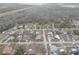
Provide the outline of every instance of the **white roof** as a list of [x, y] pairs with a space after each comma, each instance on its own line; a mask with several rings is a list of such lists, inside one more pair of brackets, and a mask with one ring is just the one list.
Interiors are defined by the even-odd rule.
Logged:
[[48, 34], [52, 34], [52, 32], [48, 32]]
[[55, 35], [55, 38], [60, 39], [59, 35]]
[[66, 51], [64, 49], [60, 49], [60, 52]]
[[74, 48], [70, 49], [73, 51], [77, 51], [78, 50]]
[[32, 51], [32, 49], [29, 49], [29, 51]]
[[18, 36], [16, 37], [18, 38], [22, 38], [22, 36], [20, 35]]
[[6, 32], [1, 32], [4, 33]]
[[39, 34], [39, 32], [36, 32], [36, 34]]

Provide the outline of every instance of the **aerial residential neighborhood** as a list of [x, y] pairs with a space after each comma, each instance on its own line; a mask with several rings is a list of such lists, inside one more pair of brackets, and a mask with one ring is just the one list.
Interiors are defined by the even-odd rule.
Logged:
[[[66, 55], [69, 54], [79, 54], [79, 45], [78, 41], [79, 43], [78, 37], [79, 39], [78, 35], [76, 35], [72, 32], [77, 29], [73, 28], [69, 28], [71, 29], [65, 28], [56, 28], [52, 26], [52, 30], [51, 28], [47, 29], [49, 28], [42, 28], [44, 27], [40, 25], [41, 28], [39, 29], [37, 29], [38, 24], [37, 26], [36, 24], [28, 25], [24, 24], [22, 25], [17, 26], [19, 27], [15, 26], [15, 27], [1, 33], [0, 36], [1, 37], [0, 44], [1, 42], [0, 46], [1, 44], [0, 49], [1, 50], [0, 54], [16, 54], [31, 55], [41, 55], [39, 54], [45, 55], [62, 54]], [[16, 52], [19, 51], [20, 51], [21, 49], [21, 52]], [[23, 25], [25, 25], [24, 27], [23, 29]], [[36, 25], [36, 27], [34, 26], [32, 25]], [[32, 27], [32, 28], [30, 27], [31, 25]], [[72, 47], [72, 51], [71, 49]]]
[[[7, 4], [1, 4], [1, 6], [4, 5], [6, 10], [4, 14], [2, 9], [0, 15], [0, 55], [79, 55], [79, 16], [78, 16], [79, 14], [77, 12], [77, 8], [79, 11], [79, 8], [75, 7], [76, 8], [63, 7], [59, 7], [62, 5], [66, 5], [66, 4], [62, 4], [60, 5], [56, 4], [52, 4], [36, 5], [23, 5], [19, 6], [20, 4], [12, 4], [11, 6]], [[8, 8], [12, 8], [8, 11], [6, 6], [8, 6]], [[18, 8], [14, 8], [17, 6], [15, 5], [18, 5]], [[76, 5], [74, 4], [68, 4], [69, 5]], [[13, 8], [11, 7], [14, 6]], [[77, 5], [79, 5], [78, 3]]]

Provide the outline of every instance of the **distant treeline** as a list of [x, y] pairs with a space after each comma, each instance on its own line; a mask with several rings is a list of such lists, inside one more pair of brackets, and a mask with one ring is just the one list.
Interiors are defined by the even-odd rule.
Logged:
[[[10, 28], [14, 26], [15, 26], [16, 23], [20, 24], [23, 23], [29, 23], [27, 22], [37, 23], [38, 22], [40, 24], [48, 24], [53, 23], [57, 24], [57, 22], [60, 22], [61, 26], [62, 28], [63, 26], [62, 25], [64, 24], [64, 25], [69, 26], [67, 25], [66, 24], [67, 22], [68, 24], [74, 20], [79, 20], [79, 8], [71, 8], [61, 7], [57, 5], [49, 4], [41, 6], [36, 6], [27, 10], [26, 10], [19, 12], [9, 15], [4, 16], [0, 16], [0, 32], [1, 32]], [[66, 23], [63, 22], [62, 24], [61, 20], [62, 22], [64, 20], [65, 21], [66, 19]]]

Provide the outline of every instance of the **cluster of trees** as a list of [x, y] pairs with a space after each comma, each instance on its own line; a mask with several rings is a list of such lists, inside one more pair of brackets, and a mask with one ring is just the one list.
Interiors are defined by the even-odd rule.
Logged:
[[60, 22], [55, 24], [55, 27], [60, 28], [71, 28], [72, 26], [72, 25], [69, 21], [65, 20], [66, 21], [62, 21]]
[[[21, 24], [25, 22], [24, 20], [26, 20], [27, 16], [26, 18], [27, 14], [24, 9], [23, 11], [19, 11], [13, 14], [9, 15], [0, 16], [0, 32], [2, 32], [11, 28], [15, 26], [16, 23]], [[0, 6], [5, 6], [9, 7], [5, 9], [4, 8], [5, 12], [18, 9], [27, 8], [33, 6], [31, 5], [24, 5], [13, 3], [14, 4], [10, 4], [4, 3], [6, 4], [2, 3], [4, 4], [0, 4]], [[3, 10], [0, 10], [1, 13]], [[7, 11], [7, 9], [8, 9], [8, 10]]]
[[[74, 9], [63, 7], [58, 6], [57, 8], [57, 5], [52, 4], [49, 4], [41, 6], [36, 6], [32, 8], [27, 9], [29, 10], [24, 10], [20, 12], [15, 13], [13, 14], [0, 17], [0, 32], [1, 32], [8, 29], [12, 27], [17, 23], [21, 24], [26, 22], [26, 23], [30, 22], [34, 23], [38, 23], [37, 22], [42, 25], [44, 24], [57, 23], [58, 23], [59, 26], [57, 26], [62, 28], [63, 26], [63, 28], [68, 27], [68, 28], [71, 27], [71, 23], [69, 21], [65, 21], [61, 22], [63, 20], [65, 20], [63, 19], [67, 20], [71, 20], [72, 17], [74, 20], [76, 19], [75, 16], [78, 17], [79, 13], [78, 11], [79, 9], [77, 8]], [[61, 19], [61, 16], [62, 17], [69, 17], [65, 19], [65, 18]], [[60, 21], [58, 20], [60, 19], [62, 20]]]
[[16, 49], [15, 50], [14, 55], [24, 55], [25, 52], [23, 48], [19, 47]]
[[23, 14], [17, 13], [13, 15], [8, 15], [0, 17], [0, 32], [2, 32], [11, 28], [15, 26], [17, 24], [15, 23], [21, 24], [25, 22], [24, 19], [26, 19], [26, 18]]
[[2, 32], [11, 28], [14, 27], [14, 24], [10, 23], [8, 24], [6, 24], [0, 25], [0, 32]]
[[73, 34], [78, 35], [79, 35], [79, 30], [73, 30]]

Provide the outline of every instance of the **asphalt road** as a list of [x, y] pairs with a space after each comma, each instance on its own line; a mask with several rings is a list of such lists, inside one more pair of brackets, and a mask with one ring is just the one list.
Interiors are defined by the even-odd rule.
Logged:
[[47, 43], [45, 42], [47, 42], [46, 39], [45, 33], [45, 29], [43, 29], [43, 35], [45, 47], [46, 51], [46, 55], [48, 55]]
[[28, 10], [34, 7], [28, 7], [26, 8], [25, 8], [14, 10], [3, 13], [0, 14], [0, 18], [2, 16], [10, 15], [24, 10]]

